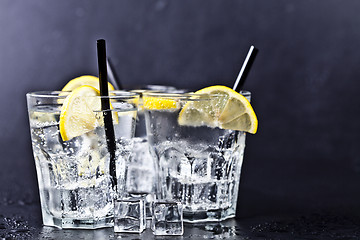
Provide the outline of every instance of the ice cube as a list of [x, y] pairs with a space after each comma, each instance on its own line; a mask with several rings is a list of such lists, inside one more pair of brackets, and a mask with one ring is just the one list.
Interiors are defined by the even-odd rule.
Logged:
[[126, 191], [129, 192], [140, 192], [149, 193], [152, 191], [153, 187], [153, 183], [154, 173], [148, 170], [149, 169], [144, 169], [143, 167], [133, 166], [129, 165], [131, 166], [127, 166], [126, 179]]
[[207, 172], [208, 162], [207, 156], [204, 157], [200, 156], [199, 157], [198, 156], [192, 164], [193, 172], [193, 174], [197, 177], [205, 177], [207, 176]]
[[216, 179], [219, 180], [224, 178], [225, 176], [226, 178], [226, 160], [221, 152], [214, 152], [209, 155], [209, 159], [208, 160], [211, 164], [211, 177]]
[[131, 160], [133, 162], [135, 162], [139, 164], [143, 164], [149, 167], [149, 168], [153, 168], [153, 163], [152, 158], [150, 154], [149, 147], [147, 140], [148, 139], [142, 138], [133, 138], [133, 152]]
[[129, 158], [126, 165], [126, 192], [135, 192], [150, 193], [153, 191], [155, 178], [155, 170], [153, 161], [148, 148], [148, 144], [146, 140], [141, 138], [133, 138], [133, 148]]
[[139, 192], [130, 192], [125, 194], [128, 196], [136, 198], [143, 198], [144, 200], [146, 214], [146, 218], [147, 220], [151, 220], [152, 216], [151, 211], [151, 203], [154, 199], [154, 195], [153, 193]]
[[[205, 209], [209, 206], [213, 206], [216, 202], [217, 187], [216, 183], [211, 182], [207, 182], [205, 183], [201, 183], [193, 184], [194, 189], [194, 193], [192, 197], [193, 199], [192, 203], [199, 209]], [[203, 205], [205, 204], [206, 206]]]
[[161, 154], [160, 152], [160, 157], [165, 161], [169, 162], [170, 163], [174, 163], [179, 164], [183, 159], [187, 160], [187, 159], [184, 155], [182, 151], [173, 146], [169, 146], [169, 148], [165, 149]]
[[44, 127], [43, 130], [44, 143], [50, 151], [50, 152], [55, 153], [59, 151], [60, 150], [59, 145], [59, 140], [60, 142], [59, 135], [59, 129], [58, 125], [52, 125], [50, 126]]
[[143, 232], [146, 227], [146, 216], [144, 199], [141, 197], [131, 198], [126, 198], [115, 201], [114, 216], [114, 232], [126, 232], [139, 233]]
[[152, 223], [151, 227], [153, 231], [154, 235], [183, 235], [183, 205], [179, 202], [167, 200], [157, 200], [152, 203]]

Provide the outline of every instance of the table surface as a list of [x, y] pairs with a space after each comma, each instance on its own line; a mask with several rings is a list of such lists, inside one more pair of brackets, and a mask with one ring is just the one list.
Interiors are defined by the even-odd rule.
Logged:
[[[287, 199], [272, 198], [255, 195], [249, 199], [250, 193], [245, 187], [241, 189], [238, 213], [240, 213], [238, 218], [216, 223], [190, 224], [185, 224], [184, 236], [177, 236], [155, 237], [150, 229], [146, 229], [142, 234], [115, 234], [112, 228], [107, 228], [96, 230], [65, 230], [43, 226], [42, 222], [39, 196], [34, 166], [32, 170], [22, 166], [14, 167], [10, 162], [5, 162], [0, 170], [0, 239], [110, 239], [180, 239], [184, 240], [189, 239], [272, 239], [287, 240], [292, 239], [341, 240], [360, 239], [360, 208], [357, 197], [351, 194], [339, 199], [333, 207], [319, 207], [311, 209], [303, 207], [296, 210], [286, 207]], [[310, 203], [305, 201], [303, 205], [307, 206]], [[297, 200], [299, 207], [302, 199]]]
[[184, 236], [159, 236], [155, 237], [149, 228], [145, 230], [142, 234], [134, 234], [114, 233], [112, 228], [107, 228], [95, 230], [64, 230], [51, 227], [42, 226], [39, 203], [30, 197], [15, 201], [5, 196], [1, 198], [0, 205], [0, 238], [5, 239], [118, 239], [225, 239], [313, 239], [323, 240], [332, 239], [336, 239], [340, 240], [351, 239], [360, 239], [360, 218], [355, 216], [343, 215], [336, 215], [328, 212], [299, 214], [294, 215], [259, 216], [237, 219], [236, 218], [221, 222], [190, 224], [184, 224]]

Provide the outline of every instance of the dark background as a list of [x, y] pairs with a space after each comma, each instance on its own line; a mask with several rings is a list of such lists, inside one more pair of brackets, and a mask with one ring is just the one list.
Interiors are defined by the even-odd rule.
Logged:
[[323, 210], [360, 215], [360, 105], [359, 91], [360, 87], [360, 2], [356, 0], [272, 0], [247, 1], [193, 0], [172, 1], [168, 0], [134, 1], [130, 0], [87, 1], [83, 0], [41, 1], [0, 0], [0, 147], [1, 151], [0, 182], [1, 204], [18, 206], [19, 212], [24, 204], [32, 204], [40, 217], [40, 208], [34, 163], [32, 154], [25, 93], [37, 90], [59, 90], [72, 78], [85, 74], [97, 75], [96, 40], [103, 37], [107, 42], [107, 51], [123, 84], [128, 87], [144, 84], [164, 84], [193, 90], [216, 84], [232, 86], [249, 48], [253, 44], [260, 50], [244, 88], [252, 92], [252, 104], [259, 119], [259, 129], [257, 135], [248, 135], [238, 203], [238, 218], [276, 214], [284, 214]]

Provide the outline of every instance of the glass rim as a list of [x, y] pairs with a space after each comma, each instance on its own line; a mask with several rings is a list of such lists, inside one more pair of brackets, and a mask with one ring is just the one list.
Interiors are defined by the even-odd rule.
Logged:
[[[207, 96], [214, 97], [219, 96], [219, 94], [205, 94], [207, 93], [201, 94], [192, 92], [182, 93], [173, 93], [155, 92], [144, 92], [141, 94], [145, 97], [152, 97], [171, 98], [183, 99], [185, 100], [193, 98], [197, 98], [202, 99]], [[245, 97], [247, 97], [251, 96], [251, 92], [250, 91], [242, 90], [239, 93]]]
[[145, 97], [149, 97], [166, 98], [184, 100], [190, 100], [195, 98], [196, 99], [202, 97], [209, 96], [208, 94], [204, 94], [186, 93], [173, 93], [155, 92], [143, 92], [142, 96]]
[[177, 88], [174, 86], [170, 85], [154, 84], [144, 84], [146, 85], [142, 85], [139, 87], [138, 88], [142, 90], [152, 90], [157, 91], [161, 90], [160, 91], [164, 89], [169, 89], [174, 90]]
[[[29, 97], [40, 98], [66, 98], [71, 91], [48, 91], [44, 90], [46, 91], [37, 91], [29, 92], [25, 95]], [[108, 92], [116, 95], [102, 96], [86, 96], [89, 97], [110, 98], [113, 99], [129, 99], [136, 98], [140, 97], [140, 94], [135, 92], [131, 92], [122, 90], [113, 90]], [[63, 95], [60, 94], [64, 93], [63, 94]]]
[[164, 93], [186, 93], [190, 91], [188, 89], [178, 88], [168, 85], [144, 85], [144, 86], [136, 88], [126, 89], [127, 91], [134, 92], [141, 94], [145, 92]]

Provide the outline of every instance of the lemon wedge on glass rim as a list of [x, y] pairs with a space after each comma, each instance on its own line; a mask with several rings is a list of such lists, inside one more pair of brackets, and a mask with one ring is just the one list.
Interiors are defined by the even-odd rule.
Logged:
[[201, 94], [201, 98], [211, 98], [210, 103], [205, 103], [201, 101], [190, 101], [184, 105], [183, 109], [179, 112], [178, 122], [180, 125], [195, 126], [201, 126], [203, 125], [213, 127], [218, 127], [224, 129], [238, 130], [248, 132], [254, 134], [257, 132], [258, 122], [256, 115], [249, 101], [244, 96], [228, 87], [218, 85], [205, 88], [195, 92], [195, 94]]
[[[103, 118], [101, 110], [101, 105], [100, 94], [99, 90], [94, 87], [86, 85], [82, 85], [82, 86], [75, 88], [65, 99], [62, 105], [60, 116], [59, 128], [61, 137], [65, 142], [73, 138], [93, 130], [98, 126], [104, 126]], [[118, 118], [117, 114], [113, 112], [112, 116], [114, 123], [118, 123]], [[110, 104], [110, 108], [112, 108], [111, 103]]]
[[[97, 89], [99, 89], [99, 78], [94, 76], [88, 75], [85, 75], [78, 77], [71, 80], [65, 85], [61, 91], [71, 91], [81, 86], [86, 85], [91, 86]], [[111, 91], [115, 90], [112, 84], [108, 82], [108, 90]]]

